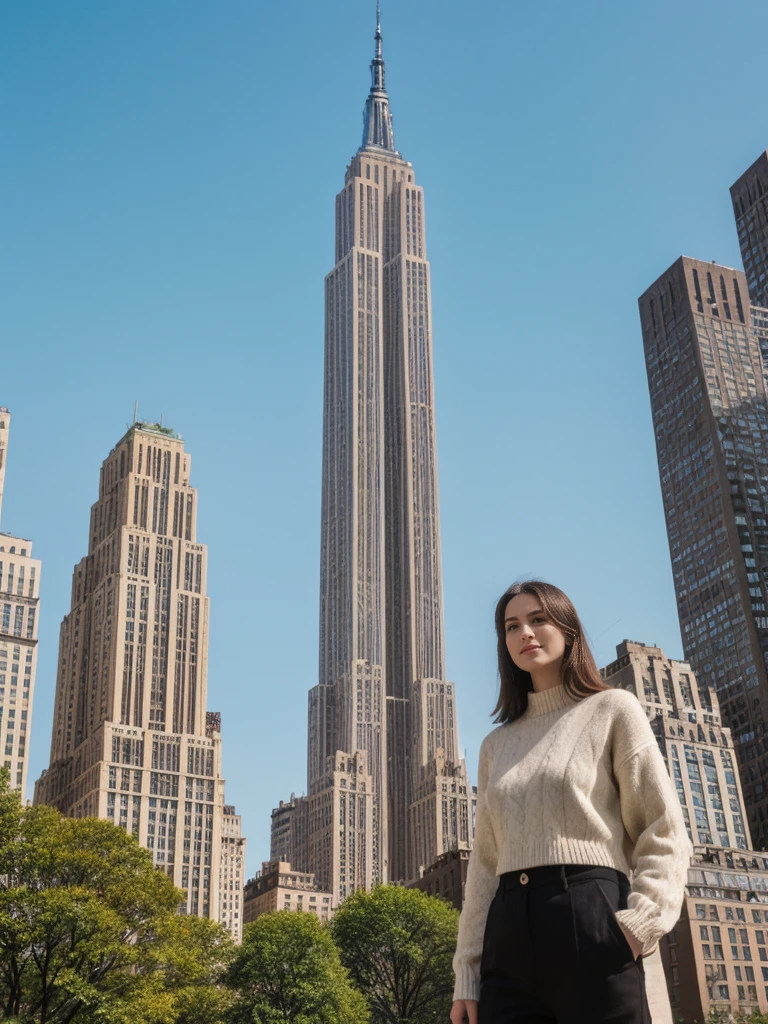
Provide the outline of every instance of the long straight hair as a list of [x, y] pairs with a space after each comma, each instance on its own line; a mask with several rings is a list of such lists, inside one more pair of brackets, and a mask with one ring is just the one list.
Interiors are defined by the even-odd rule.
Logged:
[[566, 644], [562, 670], [564, 689], [576, 701], [611, 687], [601, 677], [588, 643], [579, 617], [573, 604], [564, 592], [550, 584], [537, 579], [514, 584], [502, 595], [497, 604], [495, 613], [500, 689], [498, 700], [493, 712], [495, 723], [513, 722], [523, 715], [528, 706], [528, 695], [533, 689], [531, 675], [515, 665], [507, 649], [506, 640], [505, 611], [511, 599], [523, 594], [534, 596], [549, 619], [564, 635]]

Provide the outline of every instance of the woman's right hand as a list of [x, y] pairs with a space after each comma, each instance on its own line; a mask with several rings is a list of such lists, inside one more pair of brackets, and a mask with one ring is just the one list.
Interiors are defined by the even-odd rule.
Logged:
[[465, 1024], [465, 1020], [469, 1024], [478, 1024], [478, 1003], [474, 1000], [456, 1000], [453, 1004], [450, 1016], [451, 1024]]

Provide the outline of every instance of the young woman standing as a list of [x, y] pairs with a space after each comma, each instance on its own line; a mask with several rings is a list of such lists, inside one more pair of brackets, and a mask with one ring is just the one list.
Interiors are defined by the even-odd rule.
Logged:
[[601, 679], [573, 604], [560, 589], [537, 580], [512, 586], [497, 604], [496, 623], [501, 690], [495, 713], [501, 725], [485, 738], [480, 751], [475, 845], [470, 860], [454, 967], [456, 978], [451, 1024], [650, 1024], [642, 960], [674, 925], [680, 913], [691, 849], [678, 800], [650, 725], [635, 695], [609, 686]]

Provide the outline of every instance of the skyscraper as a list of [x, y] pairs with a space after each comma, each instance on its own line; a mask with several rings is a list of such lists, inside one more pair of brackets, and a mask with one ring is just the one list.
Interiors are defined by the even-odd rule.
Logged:
[[757, 306], [768, 307], [768, 151], [764, 151], [745, 173], [734, 184], [730, 190], [744, 267], [751, 301]]
[[[11, 785], [26, 794], [29, 742], [37, 661], [41, 561], [32, 557], [32, 541], [0, 531], [0, 765], [8, 769]], [[5, 407], [0, 407], [0, 509], [1, 513], [10, 426], [10, 411]]]
[[748, 850], [752, 843], [745, 820], [743, 795], [735, 768], [731, 730], [722, 725], [719, 703], [714, 688], [698, 681], [689, 664], [669, 658], [659, 648], [625, 640], [617, 648], [617, 659], [602, 670], [601, 674], [611, 685], [634, 692], [646, 712], [670, 775], [674, 780], [689, 835], [694, 847], [713, 846], [735, 850]]
[[[721, 1012], [726, 1020], [731, 1013], [765, 1012], [768, 1007], [768, 858], [752, 850], [738, 774], [735, 770], [732, 730], [723, 726], [715, 688], [698, 680], [688, 663], [667, 658], [660, 649], [624, 640], [617, 648], [617, 659], [601, 671], [609, 684], [634, 691], [643, 706], [675, 786], [694, 847], [680, 919], [659, 944], [675, 1021], [709, 1020], [710, 1009]], [[665, 1019], [652, 1003], [659, 998], [664, 981], [656, 954], [647, 959], [645, 968], [653, 1021]]]
[[220, 899], [219, 920], [238, 944], [242, 941], [243, 917], [243, 897], [245, 881], [245, 864], [246, 840], [242, 835], [242, 827], [241, 816], [236, 813], [234, 806], [226, 804], [223, 808], [220, 873]]
[[412, 167], [396, 149], [382, 53], [381, 23], [377, 16], [371, 89], [365, 106], [362, 145], [352, 159], [336, 202], [336, 263], [326, 280], [319, 682], [309, 695], [308, 797], [291, 810], [292, 825], [307, 830], [298, 868], [313, 872], [336, 899], [380, 881], [411, 879], [449, 848], [469, 848], [472, 840], [472, 792], [458, 751], [454, 686], [445, 679], [429, 264], [426, 255], [424, 199]]
[[766, 311], [750, 307], [746, 276], [738, 270], [681, 256], [641, 297], [639, 302], [662, 493], [685, 656], [703, 684], [715, 686], [725, 721], [733, 733], [752, 835], [758, 849], [768, 844], [768, 676], [765, 669], [768, 650], [768, 397], [759, 340]]
[[152, 853], [155, 862], [187, 893], [187, 913], [219, 919], [224, 781], [221, 774], [221, 715], [206, 711], [208, 639], [207, 550], [196, 538], [197, 492], [190, 484], [190, 458], [179, 435], [157, 424], [135, 423], [107, 457], [101, 469], [98, 499], [91, 511], [88, 555], [74, 568], [71, 609], [62, 622], [50, 763], [36, 784], [35, 802], [56, 805], [65, 815], [104, 817], [135, 835]]

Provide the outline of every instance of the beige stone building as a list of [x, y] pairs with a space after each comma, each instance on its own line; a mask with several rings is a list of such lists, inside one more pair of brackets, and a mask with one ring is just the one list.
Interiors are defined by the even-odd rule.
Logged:
[[[41, 561], [32, 557], [32, 541], [0, 531], [0, 765], [9, 770], [11, 785], [21, 791], [22, 799], [26, 795], [29, 748], [38, 648], [39, 596]], [[1, 515], [10, 425], [10, 414], [7, 408], [0, 406], [0, 511]]]
[[241, 816], [236, 813], [234, 806], [225, 804], [223, 811], [221, 837], [221, 860], [219, 878], [219, 920], [227, 929], [235, 942], [239, 944], [242, 940], [243, 916], [243, 893], [245, 878], [246, 839], [242, 834]]
[[[458, 747], [454, 687], [446, 678], [433, 371], [430, 266], [427, 260], [424, 197], [412, 165], [397, 151], [385, 79], [381, 29], [378, 22], [362, 143], [350, 162], [336, 204], [335, 264], [325, 280], [325, 359], [321, 541], [319, 680], [309, 694], [307, 795], [279, 819], [290, 822], [291, 861], [296, 868], [313, 872], [337, 903], [357, 889], [413, 879], [446, 850], [473, 846], [473, 794]], [[306, 822], [306, 841], [298, 837]]]
[[224, 786], [221, 770], [221, 716], [206, 711], [208, 643], [207, 550], [196, 537], [197, 493], [190, 483], [191, 459], [180, 436], [159, 424], [135, 423], [107, 457], [101, 469], [98, 499], [91, 510], [88, 554], [74, 569], [70, 611], [62, 622], [50, 762], [35, 786], [35, 802], [56, 805], [65, 815], [104, 817], [127, 830], [152, 852], [155, 861], [187, 894], [186, 912], [219, 920]]
[[278, 861], [263, 862], [261, 871], [246, 884], [244, 895], [244, 923], [248, 924], [264, 913], [280, 910], [287, 910], [315, 913], [322, 922], [329, 922], [334, 906], [332, 893], [321, 890], [314, 874], [294, 870], [289, 862]]
[[688, 1024], [705, 1019], [711, 1008], [732, 1012], [768, 1009], [768, 854], [752, 850], [731, 731], [723, 725], [715, 689], [699, 682], [688, 663], [667, 658], [659, 648], [626, 641], [617, 647], [617, 659], [601, 671], [607, 682], [634, 691], [645, 709], [675, 785], [694, 849], [680, 921], [659, 946], [674, 1018]]

